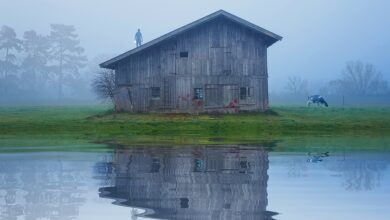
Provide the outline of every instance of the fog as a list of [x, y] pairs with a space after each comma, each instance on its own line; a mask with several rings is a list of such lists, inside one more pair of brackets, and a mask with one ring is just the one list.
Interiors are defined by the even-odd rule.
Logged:
[[[135, 47], [133, 40], [136, 31], [139, 27], [143, 33], [144, 43], [220, 9], [227, 11], [282, 36], [283, 40], [270, 47], [268, 54], [269, 90], [271, 94], [281, 94], [286, 91], [287, 77], [296, 76], [307, 82], [307, 94], [319, 93], [328, 82], [339, 78], [348, 61], [359, 61], [372, 64], [383, 76], [386, 81], [390, 81], [390, 1], [384, 0], [325, 0], [321, 1], [303, 0], [267, 1], [263, 0], [231, 1], [214, 0], [210, 1], [202, 0], [192, 1], [166, 0], [162, 1], [102, 0], [33, 0], [0, 0], [0, 26], [6, 25], [12, 27], [20, 39], [25, 31], [32, 30], [45, 35], [50, 34], [50, 24], [59, 24], [74, 25], [89, 62], [86, 68], [94, 69], [100, 59], [95, 57], [107, 57], [117, 55]], [[86, 81], [93, 78], [94, 71], [84, 71]], [[89, 87], [91, 83], [87, 82], [85, 86]], [[0, 50], [0, 57], [4, 56]], [[93, 97], [92, 93], [87, 97]]]

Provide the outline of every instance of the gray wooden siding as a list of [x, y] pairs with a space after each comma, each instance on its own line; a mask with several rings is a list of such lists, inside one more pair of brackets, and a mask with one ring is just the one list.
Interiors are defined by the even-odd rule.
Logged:
[[[113, 163], [115, 171], [113, 186], [99, 189], [103, 197], [118, 200], [113, 203], [137, 207], [149, 208], [155, 211], [164, 210], [164, 213], [158, 213], [160, 218], [167, 219], [216, 219], [259, 220], [272, 219], [271, 216], [262, 216], [267, 209], [268, 201], [268, 196], [267, 192], [269, 163], [268, 154], [262, 147], [233, 145], [223, 147], [223, 150], [214, 150], [215, 146], [180, 146], [180, 153], [164, 146], [148, 146], [144, 148], [134, 147], [113, 146], [114, 152]], [[187, 208], [182, 208], [180, 198], [186, 198], [190, 201]]]
[[[234, 99], [238, 99], [238, 105], [234, 107], [243, 110], [261, 111], [266, 109], [268, 105], [267, 66], [267, 47], [260, 35], [244, 27], [227, 20], [217, 19], [195, 28], [161, 44], [135, 54], [119, 63], [116, 69], [117, 79], [117, 86], [129, 88], [133, 104], [132, 111], [172, 111], [185, 112], [194, 110], [193, 88], [203, 88], [204, 94], [204, 99], [200, 107], [201, 111], [209, 111], [209, 106], [224, 112]], [[240, 87], [253, 87], [253, 95], [250, 100], [240, 100]], [[151, 98], [150, 93], [151, 87], [161, 87], [160, 98]], [[180, 52], [188, 52], [188, 57], [180, 57]]]

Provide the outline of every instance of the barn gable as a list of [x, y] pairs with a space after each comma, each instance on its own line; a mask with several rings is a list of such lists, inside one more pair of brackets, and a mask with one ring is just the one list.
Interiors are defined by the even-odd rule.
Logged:
[[102, 68], [114, 69], [116, 64], [120, 61], [130, 56], [153, 46], [155, 46], [176, 36], [176, 35], [184, 33], [201, 25], [211, 21], [222, 17], [230, 20], [231, 21], [243, 26], [260, 34], [265, 40], [267, 46], [271, 46], [274, 43], [282, 39], [282, 37], [265, 29], [258, 26], [238, 17], [223, 10], [220, 10], [191, 23], [181, 27], [151, 41], [144, 44], [139, 47], [133, 49], [100, 64]]

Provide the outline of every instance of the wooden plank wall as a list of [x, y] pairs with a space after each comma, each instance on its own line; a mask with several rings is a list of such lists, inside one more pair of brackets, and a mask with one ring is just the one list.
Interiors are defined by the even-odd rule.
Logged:
[[[262, 38], [259, 34], [240, 25], [224, 19], [218, 19], [204, 24], [194, 29], [175, 37], [157, 46], [149, 48], [122, 61], [116, 70], [117, 76], [117, 83], [120, 88], [125, 86], [131, 90], [134, 111], [175, 111], [184, 112], [193, 110], [193, 88], [203, 88], [205, 93], [206, 85], [219, 85], [223, 91], [224, 86], [245, 87], [253, 87], [253, 102], [242, 101], [239, 109], [259, 111], [265, 110], [268, 105], [267, 55], [267, 47]], [[161, 99], [151, 99], [150, 87], [161, 87]], [[223, 94], [219, 96], [223, 101], [216, 103], [223, 103], [218, 106], [221, 110], [225, 109], [227, 101], [222, 99], [232, 96]], [[188, 52], [188, 57], [180, 57], [180, 52]], [[205, 103], [209, 103], [205, 94]], [[207, 110], [207, 106], [202, 106], [202, 109]]]

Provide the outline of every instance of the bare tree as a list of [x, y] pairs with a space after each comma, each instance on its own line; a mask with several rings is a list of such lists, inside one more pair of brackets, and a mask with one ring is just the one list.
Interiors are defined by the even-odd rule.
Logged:
[[303, 80], [301, 77], [297, 76], [289, 76], [288, 79], [285, 89], [290, 93], [293, 94], [303, 94], [307, 93], [307, 90], [308, 84], [307, 80]]
[[94, 91], [98, 97], [99, 98], [105, 101], [109, 99], [114, 105], [115, 106], [114, 98], [115, 86], [115, 72], [112, 70], [104, 70], [106, 71], [99, 72], [96, 77], [92, 82], [92, 87]]
[[368, 63], [364, 63], [360, 61], [351, 61], [347, 63], [345, 68], [343, 71], [340, 79], [329, 82], [330, 87], [334, 89], [336, 93], [337, 92], [345, 94], [361, 95], [380, 94], [386, 93], [387, 89], [387, 82], [383, 78], [382, 74], [378, 71], [376, 69], [372, 64]]

